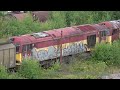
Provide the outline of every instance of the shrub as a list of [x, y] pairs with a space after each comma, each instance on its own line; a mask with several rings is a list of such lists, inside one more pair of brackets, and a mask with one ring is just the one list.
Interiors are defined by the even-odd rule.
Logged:
[[22, 77], [29, 78], [27, 79], [32, 79], [39, 78], [41, 76], [42, 72], [40, 71], [42, 71], [40, 65], [37, 61], [33, 60], [23, 60], [22, 64], [18, 71], [18, 74]]
[[7, 79], [8, 77], [7, 69], [3, 66], [0, 66], [0, 79]]
[[94, 60], [103, 61], [107, 63], [107, 65], [112, 65], [110, 64], [116, 65], [120, 65], [120, 57], [119, 52], [120, 54], [120, 47], [119, 49], [120, 45], [120, 41], [116, 41], [114, 42], [110, 45], [111, 44], [100, 43], [102, 44], [96, 45], [96, 46], [93, 52], [92, 53], [92, 57], [96, 59]]
[[94, 60], [105, 61], [113, 59], [111, 58], [113, 57], [111, 51], [112, 53], [112, 48], [111, 50], [112, 46], [110, 44], [100, 43], [101, 44], [97, 44], [95, 47], [94, 51], [92, 53], [92, 57], [96, 59]]

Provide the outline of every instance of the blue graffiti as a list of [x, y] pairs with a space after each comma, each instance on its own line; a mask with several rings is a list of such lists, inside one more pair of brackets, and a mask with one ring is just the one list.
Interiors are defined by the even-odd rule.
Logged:
[[[33, 58], [37, 59], [41, 61], [45, 60], [52, 59], [59, 57], [60, 57], [60, 47], [58, 47], [50, 46], [49, 48], [48, 46], [48, 51], [44, 50], [42, 50], [36, 51], [34, 47], [32, 51], [33, 57]], [[62, 49], [62, 56], [66, 56], [79, 53], [87, 51], [86, 50], [86, 48], [84, 44], [80, 43], [74, 43]]]

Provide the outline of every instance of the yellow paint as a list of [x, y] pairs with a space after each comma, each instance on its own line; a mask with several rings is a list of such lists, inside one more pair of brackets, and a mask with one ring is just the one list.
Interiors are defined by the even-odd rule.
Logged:
[[99, 37], [96, 37], [96, 43], [99, 43]]
[[[85, 39], [86, 40], [78, 41], [79, 42], [74, 42], [62, 44], [62, 49], [66, 48], [72, 45], [73, 44], [79, 44], [80, 43], [88, 45], [87, 44], [87, 40]], [[37, 51], [46, 50], [47, 52], [49, 47], [44, 47], [46, 48], [40, 48], [35, 50]], [[99, 37], [96, 37], [96, 43], [99, 43]], [[111, 40], [111, 36], [109, 36], [107, 40], [108, 41], [110, 42]], [[57, 50], [57, 48], [61, 48], [57, 46], [59, 45], [55, 45], [54, 46]], [[86, 46], [88, 52], [89, 51], [92, 49], [87, 47]], [[106, 40], [102, 40], [102, 42], [106, 42]]]
[[81, 41], [83, 44], [87, 44], [87, 40], [83, 40]]
[[112, 39], [111, 41], [112, 37], [111, 36], [107, 36], [106, 38], [106, 42], [110, 43], [111, 45]]
[[[87, 46], [87, 40], [86, 39], [81, 41], [75, 42], [74, 42], [62, 44], [62, 49], [67, 48], [73, 44], [80, 44], [81, 43], [85, 45], [86, 44]], [[16, 54], [16, 61], [22, 62], [22, 54], [20, 53], [18, 54]], [[107, 42], [111, 43], [112, 36], [111, 38], [111, 36], [107, 36], [106, 39], [107, 40], [103, 40], [100, 42]], [[43, 48], [38, 48], [40, 49], [35, 48], [36, 51], [40, 51], [43, 50], [48, 51], [49, 47], [45, 47]], [[60, 48], [60, 45], [54, 45], [53, 47], [57, 49]], [[96, 43], [99, 43], [99, 37], [96, 37]], [[93, 48], [88, 48], [86, 45], [87, 51], [91, 51], [92, 49]]]
[[120, 32], [119, 34], [119, 39], [120, 37]]
[[101, 40], [101, 43], [106, 43], [106, 40]]
[[37, 51], [45, 50], [48, 51], [48, 47], [44, 47], [46, 48], [38, 48], [40, 49], [35, 48], [36, 52]]
[[62, 44], [62, 48], [66, 48], [71, 45], [69, 44], [71, 43], [65, 43], [67, 44]]
[[21, 53], [17, 54], [16, 55], [16, 61], [21, 62], [22, 61], [22, 57]]

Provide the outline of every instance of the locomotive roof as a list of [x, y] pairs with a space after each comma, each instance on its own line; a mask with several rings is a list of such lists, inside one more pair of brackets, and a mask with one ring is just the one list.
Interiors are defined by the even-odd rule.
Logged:
[[107, 30], [109, 29], [104, 25], [96, 24], [92, 24], [94, 25], [90, 25], [93, 26], [95, 28], [100, 31]]
[[63, 28], [51, 30], [47, 31], [41, 32], [30, 34], [23, 35], [19, 36], [15, 36], [11, 38], [15, 38], [15, 42], [18, 42], [23, 44], [27, 44], [40, 42], [47, 41], [55, 39], [57, 39], [61, 38], [61, 30], [62, 32], [62, 37], [64, 37], [77, 34], [82, 34], [82, 31], [80, 30], [75, 30], [77, 29], [70, 27], [66, 27], [68, 28]]
[[110, 23], [114, 26], [112, 27], [116, 29], [120, 27], [120, 20], [113, 20], [115, 21], [110, 21]]
[[113, 28], [113, 25], [109, 22], [111, 21], [105, 21], [107, 22], [103, 22], [99, 23], [99, 25], [103, 25], [110, 29], [111, 28]]
[[89, 24], [85, 24], [87, 25], [80, 25], [76, 27], [78, 28], [85, 33], [89, 33], [96, 32], [96, 28], [95, 28]]
[[103, 25], [105, 25], [107, 28], [112, 29], [116, 29], [120, 27], [120, 20], [114, 20], [112, 21], [108, 21], [100, 23], [98, 24]]
[[66, 37], [77, 35], [84, 35], [84, 34], [96, 32], [96, 29], [93, 27], [89, 25], [79, 25], [81, 26], [76, 26], [63, 28], [51, 30], [47, 31], [41, 32], [30, 34], [23, 35], [19, 36], [16, 36], [14, 37], [16, 42], [18, 42], [24, 44], [29, 44], [34, 43], [47, 41], [51, 40], [60, 39], [61, 37], [61, 30], [62, 32], [62, 36], [63, 38]]

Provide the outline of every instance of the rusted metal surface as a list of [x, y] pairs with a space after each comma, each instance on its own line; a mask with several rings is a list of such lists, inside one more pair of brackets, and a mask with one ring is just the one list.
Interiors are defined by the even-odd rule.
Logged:
[[110, 22], [112, 25], [112, 41], [119, 39], [119, 34], [120, 30], [119, 32], [120, 22], [116, 21], [110, 21]]
[[110, 22], [112, 25], [113, 29], [118, 29], [120, 24], [120, 22], [116, 21], [110, 21]]
[[40, 22], [44, 22], [48, 19], [49, 13], [49, 11], [33, 11], [32, 14], [34, 20], [39, 20]]
[[15, 49], [16, 49], [14, 45], [12, 44], [7, 44], [3, 45], [0, 45], [0, 58], [1, 56], [0, 61], [0, 65], [3, 65], [7, 67], [7, 68], [11, 68], [16, 66], [16, 61], [15, 57], [16, 53]]
[[95, 28], [90, 25], [81, 25], [76, 27], [78, 28], [84, 32], [88, 33], [86, 32], [92, 32], [96, 31], [96, 28]]
[[86, 37], [91, 35], [96, 34], [97, 38], [98, 37], [98, 33], [97, 29], [90, 25], [78, 25], [80, 26], [75, 26], [84, 33], [84, 37], [85, 35]]
[[60, 47], [60, 61], [62, 64], [62, 30], [61, 32], [61, 37], [60, 44], [61, 42]]
[[20, 13], [18, 14], [13, 14], [11, 15], [17, 19], [17, 20], [21, 21], [25, 19], [29, 14], [27, 13]]
[[[39, 38], [35, 38], [37, 37], [29, 34], [27, 35], [18, 36], [12, 37], [15, 38], [13, 43], [16, 44], [18, 43], [22, 46], [23, 45], [29, 44], [33, 44], [35, 45], [31, 51], [32, 51], [32, 53], [33, 57], [37, 59], [42, 61], [43, 60], [53, 59], [57, 57], [60, 57], [60, 50], [61, 50], [60, 47], [56, 47], [61, 44], [64, 46], [62, 47], [61, 48], [62, 48], [62, 52], [63, 56], [71, 55], [74, 54], [86, 51], [86, 48], [83, 41], [83, 40], [87, 39], [84, 37], [84, 33], [80, 30], [79, 30], [76, 28], [70, 27], [66, 27], [68, 28], [64, 28], [53, 30], [42, 32], [43, 35], [41, 35], [41, 33], [37, 34], [42, 36], [39, 36]], [[62, 31], [62, 40], [61, 37], [61, 29]], [[45, 34], [49, 34], [46, 37], [44, 36]], [[22, 48], [21, 51], [19, 52], [22, 52]]]
[[[41, 38], [43, 37], [39, 38], [35, 38], [33, 35], [29, 34], [18, 36], [13, 37], [11, 38], [15, 38], [14, 43], [21, 43], [22, 45], [26, 44], [37, 43], [45, 42], [52, 41], [54, 40], [52, 39], [57, 40], [61, 38], [61, 29], [63, 33], [63, 35], [62, 33], [63, 38], [67, 37], [65, 38], [73, 36], [78, 35], [80, 36], [81, 34], [80, 40], [81, 38], [81, 41], [84, 37], [83, 36], [83, 32], [82, 34], [80, 30], [77, 31], [76, 29], [69, 27], [68, 28], [64, 28], [52, 30], [42, 32], [48, 34], [48, 36]], [[53, 42], [48, 42], [51, 43]], [[47, 45], [46, 43], [45, 45]]]
[[113, 27], [111, 23], [108, 21], [104, 22], [99, 23], [99, 25], [103, 25], [107, 27], [109, 29], [111, 29]]
[[95, 29], [96, 27], [96, 30], [100, 31], [109, 30], [107, 31], [111, 30], [109, 29], [104, 25], [96, 24], [92, 24], [94, 25], [90, 25], [93, 26]]
[[[96, 43], [96, 38], [98, 38], [98, 36], [101, 41], [104, 40], [106, 40], [106, 36], [102, 37], [104, 36], [99, 36], [101, 35], [100, 33], [104, 31], [109, 31], [109, 34], [107, 36], [109, 36], [111, 35], [111, 31], [115, 25], [113, 27], [112, 23], [108, 22], [103, 22], [103, 23], [92, 25], [82, 25], [70, 27], [63, 28], [57, 29], [41, 32], [30, 34], [18, 36], [12, 37], [15, 38], [13, 43], [17, 44], [18, 42], [21, 46], [21, 53], [22, 51], [22, 46], [25, 45], [34, 44], [34, 46], [31, 51], [32, 53], [33, 58], [38, 59], [36, 60], [42, 61], [52, 59], [59, 57], [61, 58], [61, 52], [63, 57], [66, 56], [76, 54], [78, 53], [87, 51], [86, 45], [89, 43], [89, 46], [94, 46]], [[61, 36], [61, 32], [62, 30], [62, 34]], [[91, 39], [95, 38], [94, 39], [94, 40]], [[93, 44], [91, 43], [92, 41], [93, 43]], [[61, 37], [62, 35], [62, 39]], [[62, 44], [62, 48], [61, 46]]]
[[50, 11], [33, 11], [30, 13], [26, 12], [22, 11], [24, 12], [17, 11], [13, 11], [9, 13], [8, 13], [5, 18], [9, 20], [9, 19], [13, 18], [11, 19], [15, 19], [21, 21], [25, 19], [25, 17], [29, 16], [30, 14], [32, 16], [34, 21], [39, 20], [40, 22], [44, 22], [48, 19]]

